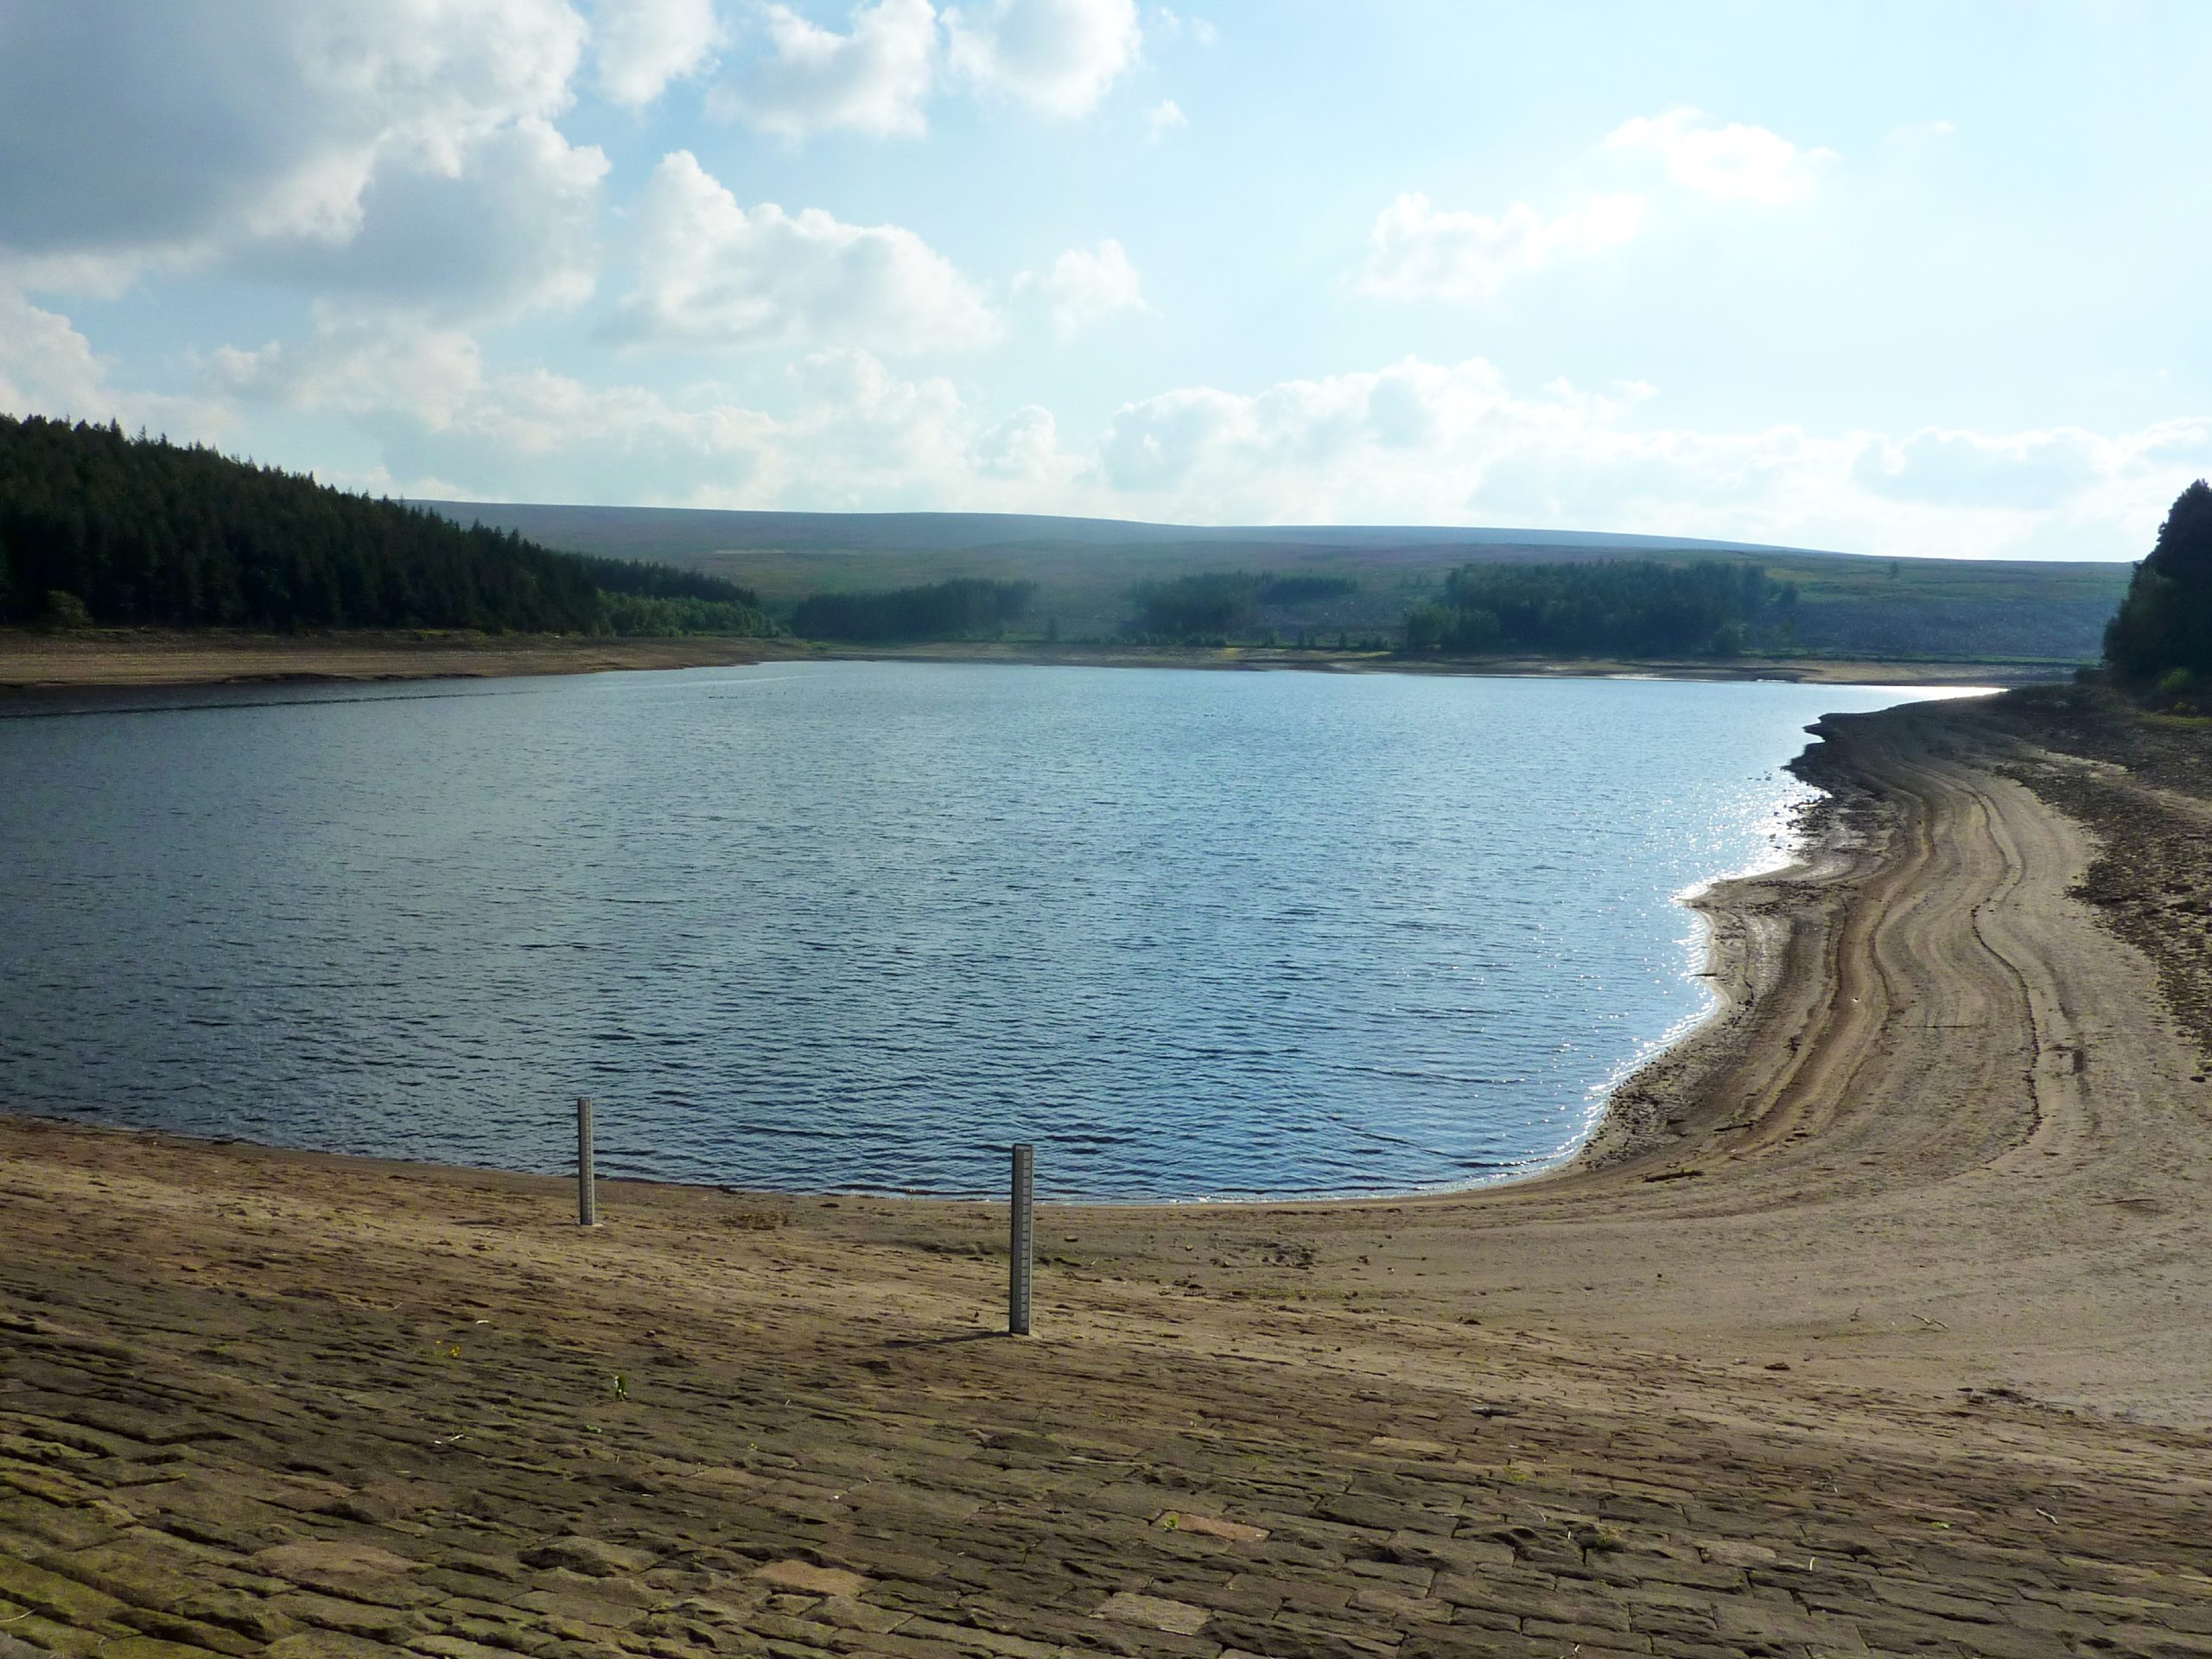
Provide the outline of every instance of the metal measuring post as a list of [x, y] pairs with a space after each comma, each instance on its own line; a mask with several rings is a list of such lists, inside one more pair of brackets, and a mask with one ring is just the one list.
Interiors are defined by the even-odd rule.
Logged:
[[1019, 1143], [1012, 1147], [1012, 1186], [1008, 1319], [1010, 1334], [1027, 1336], [1031, 1333], [1031, 1294], [1033, 1247], [1033, 1147]]
[[577, 1168], [579, 1224], [587, 1227], [597, 1226], [594, 1182], [593, 1115], [593, 1103], [589, 1097], [579, 1097], [576, 1103], [577, 1120]]

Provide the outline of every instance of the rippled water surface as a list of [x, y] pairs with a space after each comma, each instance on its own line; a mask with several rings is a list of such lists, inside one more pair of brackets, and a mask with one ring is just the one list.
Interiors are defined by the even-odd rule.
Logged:
[[997, 1188], [1007, 1141], [1034, 1141], [1042, 1194], [1122, 1198], [1361, 1192], [1465, 1185], [1552, 1160], [1582, 1136], [1609, 1081], [1704, 1007], [1686, 886], [1773, 856], [1800, 787], [1780, 772], [1811, 719], [1913, 694], [1834, 687], [835, 663], [467, 684], [134, 694], [1, 705], [0, 1103], [203, 1135], [543, 1171], [566, 1167], [573, 1096], [595, 1096], [603, 1171], [755, 1186], [968, 1192]]

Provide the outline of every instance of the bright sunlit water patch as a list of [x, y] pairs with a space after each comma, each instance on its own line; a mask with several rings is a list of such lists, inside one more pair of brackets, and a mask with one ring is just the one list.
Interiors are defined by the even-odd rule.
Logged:
[[454, 685], [207, 691], [16, 703], [0, 721], [0, 804], [12, 854], [0, 877], [0, 1103], [13, 1109], [289, 1145], [548, 1171], [566, 1167], [573, 1096], [596, 1097], [603, 1172], [757, 1187], [969, 1193], [998, 1187], [1007, 1142], [1036, 1142], [1040, 1193], [1115, 1198], [1338, 1193], [1459, 1186], [1541, 1166], [1580, 1141], [1605, 1087], [1705, 1008], [1700, 925], [1676, 899], [1695, 883], [1783, 858], [1801, 785], [1781, 771], [1820, 714], [1880, 707], [1920, 692], [1774, 684], [838, 664]]

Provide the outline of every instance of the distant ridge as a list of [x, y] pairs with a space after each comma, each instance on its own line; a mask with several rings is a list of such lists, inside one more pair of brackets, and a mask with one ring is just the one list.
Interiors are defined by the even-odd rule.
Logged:
[[1291, 579], [1329, 596], [1261, 613], [1255, 625], [1282, 639], [1399, 639], [1411, 612], [1445, 595], [1455, 569], [1467, 565], [1656, 560], [1752, 564], [1795, 591], [1794, 645], [1833, 656], [2063, 663], [2092, 662], [2129, 575], [2123, 565], [1903, 558], [1693, 537], [1566, 530], [1400, 525], [1195, 526], [1024, 514], [795, 512], [435, 501], [415, 503], [459, 521], [518, 533], [549, 548], [677, 566], [742, 586], [782, 618], [816, 595], [872, 594], [957, 581], [1028, 584], [1033, 592], [1027, 614], [1039, 632], [1067, 641], [1118, 639], [1130, 632], [1147, 588], [1212, 572]]
[[1819, 550], [1696, 537], [1532, 528], [1393, 525], [1202, 526], [1052, 515], [947, 512], [822, 512], [421, 500], [412, 502], [465, 524], [474, 521], [586, 552], [614, 552], [619, 545], [654, 549], [656, 555], [758, 549], [934, 551], [1025, 545], [1143, 546], [1147, 545], [1414, 548], [1499, 546], [1586, 553], [1688, 552], [1856, 556]]

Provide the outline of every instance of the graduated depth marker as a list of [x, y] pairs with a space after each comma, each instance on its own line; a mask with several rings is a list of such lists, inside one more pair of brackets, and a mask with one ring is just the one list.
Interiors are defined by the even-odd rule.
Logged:
[[1026, 1336], [1031, 1333], [1031, 1297], [1033, 1246], [1033, 1147], [1019, 1143], [1012, 1147], [1012, 1175], [1008, 1314], [1008, 1333]]
[[577, 1176], [579, 1225], [586, 1227], [597, 1226], [594, 1183], [593, 1103], [589, 1097], [578, 1097], [576, 1103], [577, 1122]]

